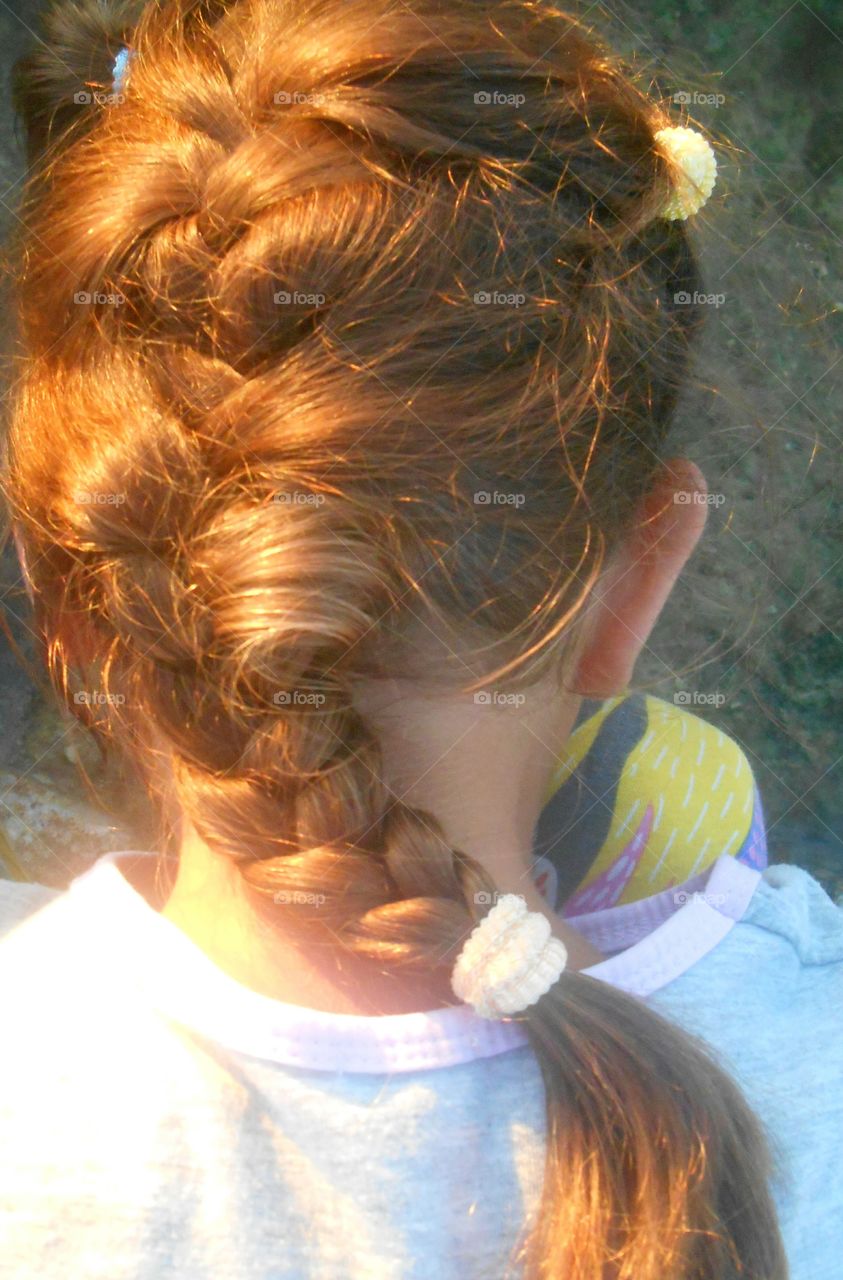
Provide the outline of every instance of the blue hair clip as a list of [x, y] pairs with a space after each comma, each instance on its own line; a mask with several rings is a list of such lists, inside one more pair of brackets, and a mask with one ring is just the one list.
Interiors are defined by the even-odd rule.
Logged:
[[131, 62], [134, 56], [134, 52], [125, 47], [120, 50], [115, 60], [113, 69], [112, 90], [114, 94], [122, 94], [125, 90]]

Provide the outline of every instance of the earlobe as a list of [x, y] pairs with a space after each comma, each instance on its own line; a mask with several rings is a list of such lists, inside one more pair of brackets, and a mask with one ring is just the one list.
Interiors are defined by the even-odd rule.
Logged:
[[598, 584], [589, 605], [574, 691], [586, 697], [605, 698], [621, 693], [631, 681], [635, 665], [680, 574], [704, 530], [707, 515], [706, 486], [702, 474], [693, 463], [680, 459], [669, 461], [662, 466], [627, 539]]

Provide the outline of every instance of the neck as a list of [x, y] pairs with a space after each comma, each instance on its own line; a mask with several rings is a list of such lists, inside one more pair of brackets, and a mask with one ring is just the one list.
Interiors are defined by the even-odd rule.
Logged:
[[[434, 815], [453, 845], [485, 867], [498, 892], [522, 894], [529, 909], [545, 914], [568, 950], [568, 968], [583, 969], [603, 958], [572, 926], [556, 918], [532, 883], [533, 835], [554, 766], [574, 722], [579, 702], [549, 689], [526, 691], [523, 704], [475, 704], [473, 698], [446, 698], [403, 688], [398, 681], [382, 681], [359, 687], [359, 703], [379, 734], [388, 785], [399, 798]], [[243, 984], [271, 998], [332, 1012], [370, 1015], [428, 1010], [457, 1002], [446, 979], [410, 980], [376, 971], [372, 964], [343, 957], [341, 973], [334, 958], [308, 954], [278, 930], [261, 928], [245, 896], [238, 870], [206, 846], [192, 828], [184, 828], [176, 884], [161, 913], [190, 937], [221, 968]]]

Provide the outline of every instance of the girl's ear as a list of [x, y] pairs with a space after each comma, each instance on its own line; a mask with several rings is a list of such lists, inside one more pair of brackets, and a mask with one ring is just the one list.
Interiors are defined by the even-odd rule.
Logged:
[[678, 459], [664, 463], [647, 498], [643, 503], [634, 529], [595, 589], [585, 627], [585, 637], [576, 673], [574, 691], [586, 697], [605, 698], [620, 693], [629, 685], [636, 662], [680, 574], [700, 538], [706, 523], [708, 507], [706, 482], [700, 470], [690, 461]]

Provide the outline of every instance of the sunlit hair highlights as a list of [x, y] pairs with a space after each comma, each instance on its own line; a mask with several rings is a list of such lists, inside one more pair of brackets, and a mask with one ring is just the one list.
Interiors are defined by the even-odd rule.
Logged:
[[[159, 786], [163, 759], [173, 786], [159, 795], [163, 821], [183, 810], [210, 848], [237, 864], [257, 904], [284, 893], [283, 928], [411, 975], [447, 970], [496, 886], [431, 817], [402, 804], [383, 783], [378, 740], [352, 699], [355, 678], [414, 670], [413, 628], [431, 619], [460, 638], [454, 685], [512, 687], [565, 668], [585, 598], [648, 489], [685, 367], [695, 308], [673, 305], [698, 282], [684, 226], [661, 218], [671, 179], [653, 137], [670, 119], [574, 18], [539, 3], [461, 0], [245, 0], [231, 4], [96, 4], [89, 0], [47, 14], [47, 45], [19, 67], [15, 86], [35, 168], [24, 212], [17, 305], [22, 348], [5, 473], [6, 494], [28, 556], [38, 622], [56, 689]], [[614, 987], [568, 972], [523, 1018], [547, 1083], [548, 1149], [543, 1203], [516, 1256], [530, 1280], [785, 1280], [786, 1268], [768, 1184], [769, 1158], [761, 1130], [735, 1086], [692, 1039]], [[137, 51], [122, 101], [73, 102], [79, 83], [108, 85], [121, 45]], [[117, 698], [80, 707], [71, 696], [79, 683]]]

